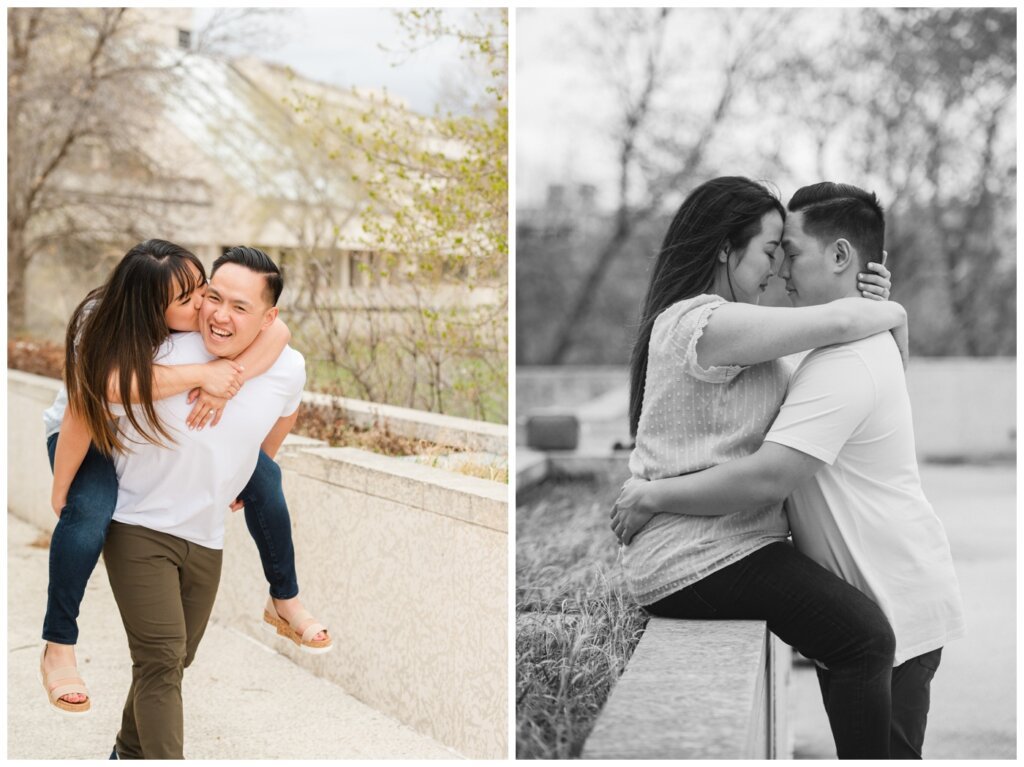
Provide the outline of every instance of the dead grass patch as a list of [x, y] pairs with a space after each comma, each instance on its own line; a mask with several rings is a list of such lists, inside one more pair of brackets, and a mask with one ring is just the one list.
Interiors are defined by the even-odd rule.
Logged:
[[509, 471], [507, 467], [502, 467], [473, 463], [463, 463], [453, 469], [456, 472], [505, 484], [509, 483]]
[[578, 758], [600, 710], [638, 643], [648, 618], [627, 594], [616, 562], [617, 546], [608, 524], [608, 512], [620, 486], [602, 477], [589, 480], [548, 480], [519, 499], [516, 516], [516, 758]]
[[[369, 428], [358, 427], [347, 420], [340, 408], [325, 406], [315, 407], [307, 405], [301, 408], [295, 430], [299, 434], [328, 442], [332, 446], [355, 447], [390, 456], [418, 455], [440, 450], [439, 446], [429, 441], [410, 438], [392, 433], [386, 424]], [[456, 452], [451, 448], [444, 448], [445, 452]]]
[[30, 373], [61, 379], [64, 357], [64, 345], [52, 342], [22, 337], [8, 340], [8, 367]]
[[42, 532], [33, 541], [29, 543], [29, 547], [43, 549], [49, 549], [51, 541], [51, 534], [48, 532]]

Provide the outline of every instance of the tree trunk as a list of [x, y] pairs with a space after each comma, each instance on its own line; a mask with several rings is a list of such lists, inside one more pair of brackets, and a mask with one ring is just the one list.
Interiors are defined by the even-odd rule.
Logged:
[[613, 259], [620, 251], [632, 232], [633, 224], [628, 215], [619, 216], [615, 231], [600, 252], [594, 265], [589, 272], [559, 330], [551, 353], [545, 363], [551, 365], [563, 364], [572, 344], [574, 330], [582, 322], [586, 320], [604, 276]]
[[24, 330], [27, 321], [25, 296], [26, 290], [26, 281], [28, 262], [28, 255], [25, 243], [24, 228], [16, 221], [10, 221], [8, 231], [7, 275], [8, 279], [7, 293], [8, 309], [8, 333], [13, 334]]

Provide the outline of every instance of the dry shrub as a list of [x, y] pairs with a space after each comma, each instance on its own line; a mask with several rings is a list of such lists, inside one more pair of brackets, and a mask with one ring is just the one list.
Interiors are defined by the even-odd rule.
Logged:
[[[393, 434], [385, 423], [368, 429], [356, 426], [349, 421], [340, 408], [320, 406], [307, 406], [301, 407], [295, 431], [309, 437], [326, 441], [333, 446], [355, 447], [390, 456], [400, 456], [415, 455], [438, 451], [438, 446], [431, 442]], [[446, 448], [444, 452], [456, 452], [451, 448]]]
[[509, 471], [507, 467], [501, 467], [477, 463], [467, 462], [458, 465], [450, 470], [463, 474], [505, 484], [508, 484], [509, 478]]
[[8, 339], [8, 368], [59, 379], [62, 375], [64, 356], [64, 345], [52, 342], [26, 338]]
[[42, 549], [49, 549], [51, 542], [51, 532], [42, 532], [32, 541], [28, 544], [30, 547]]

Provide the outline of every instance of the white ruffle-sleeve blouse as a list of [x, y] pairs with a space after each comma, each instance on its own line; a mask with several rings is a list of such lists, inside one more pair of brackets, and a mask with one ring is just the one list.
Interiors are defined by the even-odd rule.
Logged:
[[[720, 296], [702, 295], [673, 304], [656, 319], [652, 332], [642, 409], [629, 466], [632, 476], [652, 480], [694, 472], [756, 452], [780, 409], [793, 368], [792, 362], [777, 360], [746, 366], [721, 366], [702, 368], [697, 361], [696, 345], [714, 309], [726, 302]], [[789, 526], [781, 503], [717, 517], [658, 514], [620, 552], [625, 579], [637, 602], [646, 606], [691, 584], [762, 547], [789, 537]]]

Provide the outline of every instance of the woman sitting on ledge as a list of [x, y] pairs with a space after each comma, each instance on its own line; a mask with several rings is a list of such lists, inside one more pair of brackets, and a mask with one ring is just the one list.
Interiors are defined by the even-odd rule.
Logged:
[[[630, 425], [637, 442], [629, 463], [632, 477], [651, 480], [691, 473], [756, 452], [783, 402], [793, 367], [781, 358], [818, 347], [860, 339], [906, 324], [902, 306], [853, 297], [810, 308], [757, 307], [775, 267], [786, 214], [781, 202], [764, 187], [745, 178], [723, 177], [703, 183], [686, 198], [672, 221], [652, 272], [631, 365]], [[889, 750], [890, 714], [889, 670], [893, 664], [895, 641], [890, 624], [878, 606], [864, 594], [795, 549], [787, 540], [790, 528], [781, 503], [722, 516], [655, 515], [620, 553], [626, 581], [638, 602], [654, 615], [681, 618], [763, 619], [777, 636], [833, 672], [826, 708], [840, 758], [887, 758]], [[870, 264], [881, 276], [862, 275], [864, 295], [878, 299], [888, 294], [889, 273], [878, 264]]]

